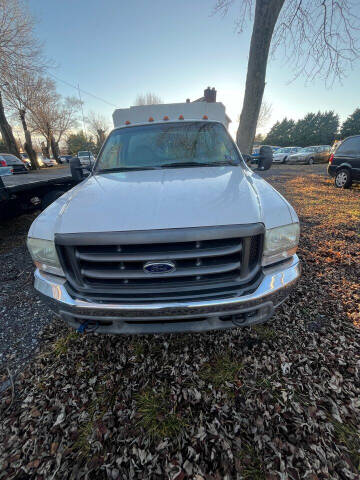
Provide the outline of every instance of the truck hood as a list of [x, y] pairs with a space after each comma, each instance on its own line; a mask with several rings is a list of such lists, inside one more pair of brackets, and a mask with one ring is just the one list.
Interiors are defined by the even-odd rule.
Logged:
[[247, 168], [227, 166], [219, 167], [180, 168], [129, 172], [121, 172], [98, 175], [93, 175], [55, 201], [35, 220], [30, 229], [29, 236], [53, 240], [55, 233], [104, 232], [178, 228], [256, 223], [261, 222], [268, 228], [290, 223], [297, 220], [296, 214], [286, 200], [264, 180]]

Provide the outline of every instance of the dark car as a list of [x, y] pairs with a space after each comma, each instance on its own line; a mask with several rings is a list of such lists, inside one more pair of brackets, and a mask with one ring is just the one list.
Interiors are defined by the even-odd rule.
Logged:
[[339, 145], [334, 153], [329, 157], [328, 174], [334, 178], [334, 183], [337, 188], [349, 188], [353, 182], [360, 182], [360, 135], [356, 135], [347, 138]]
[[23, 161], [18, 158], [14, 155], [5, 153], [1, 153], [0, 156], [0, 166], [4, 166], [5, 167], [7, 166], [12, 168], [14, 174], [27, 173], [28, 173], [28, 170], [24, 164]]

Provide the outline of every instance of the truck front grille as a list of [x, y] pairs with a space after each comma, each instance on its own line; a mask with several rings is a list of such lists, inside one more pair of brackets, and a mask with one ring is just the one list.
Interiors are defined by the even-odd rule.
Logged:
[[[260, 280], [260, 263], [263, 235], [258, 233], [250, 236], [222, 238], [222, 232], [217, 232], [218, 238], [210, 238], [206, 234], [204, 239], [199, 239], [199, 233], [196, 240], [166, 242], [166, 236], [151, 244], [144, 231], [143, 243], [112, 243], [103, 243], [97, 244], [92, 240], [90, 245], [77, 240], [75, 245], [69, 245], [71, 238], [61, 244], [66, 236], [62, 235], [56, 242], [60, 258], [67, 275], [70, 292], [78, 298], [100, 302], [130, 302], [179, 301], [223, 298], [248, 293], [255, 289]], [[168, 273], [149, 273], [143, 269], [148, 261], [171, 261], [175, 266], [175, 270]]]

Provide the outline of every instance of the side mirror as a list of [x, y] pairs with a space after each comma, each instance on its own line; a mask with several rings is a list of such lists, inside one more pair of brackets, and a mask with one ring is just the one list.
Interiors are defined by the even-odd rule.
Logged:
[[84, 177], [83, 168], [78, 157], [73, 157], [75, 158], [70, 159], [70, 168], [71, 174], [73, 178], [76, 182], [80, 182], [82, 181]]
[[260, 149], [258, 166], [258, 170], [267, 170], [271, 168], [273, 160], [273, 152], [270, 146], [262, 146]]

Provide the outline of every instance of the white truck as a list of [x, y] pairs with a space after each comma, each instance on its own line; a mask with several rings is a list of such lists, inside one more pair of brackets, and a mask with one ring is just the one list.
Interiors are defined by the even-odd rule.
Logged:
[[[35, 287], [50, 307], [70, 325], [81, 331], [123, 334], [201, 331], [251, 325], [268, 320], [293, 289], [300, 275], [300, 266], [296, 252], [299, 236], [299, 220], [292, 206], [271, 186], [248, 167], [225, 127], [225, 108], [219, 103], [206, 104], [193, 103], [135, 107], [114, 111], [115, 129], [110, 133], [89, 175], [83, 181], [59, 198], [38, 216], [29, 230], [28, 246], [36, 266]], [[71, 159], [72, 172], [76, 178], [84, 174], [78, 159]]]

